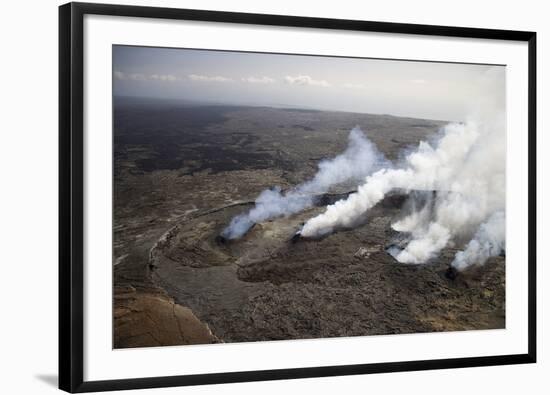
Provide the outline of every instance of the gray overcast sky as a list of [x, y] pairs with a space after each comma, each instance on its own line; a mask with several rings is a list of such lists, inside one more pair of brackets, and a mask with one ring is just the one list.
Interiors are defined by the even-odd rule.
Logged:
[[[141, 47], [113, 46], [114, 96], [149, 97], [274, 106], [289, 106], [370, 113], [388, 114], [435, 119], [461, 121], [479, 103], [489, 97], [504, 96], [505, 75], [503, 66], [494, 66], [367, 59], [360, 59], [308, 56]], [[492, 74], [492, 84], [483, 83], [487, 74]]]

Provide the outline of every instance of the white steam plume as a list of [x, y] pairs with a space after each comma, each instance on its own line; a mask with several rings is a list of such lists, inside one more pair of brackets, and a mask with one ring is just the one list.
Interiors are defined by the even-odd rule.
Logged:
[[396, 222], [391, 225], [392, 229], [399, 232], [415, 233], [422, 229], [428, 224], [431, 218], [431, 212], [433, 208], [433, 200], [431, 192], [421, 208], [417, 207], [417, 200], [413, 196], [410, 200], [412, 204], [411, 213], [407, 216]]
[[474, 264], [483, 264], [489, 258], [501, 254], [505, 247], [505, 215], [503, 211], [497, 211], [484, 223], [480, 226], [473, 239], [467, 245], [464, 251], [457, 253], [451, 265], [458, 270], [462, 270]]
[[348, 139], [348, 146], [343, 153], [331, 159], [321, 161], [318, 165], [318, 171], [314, 178], [282, 194], [280, 187], [265, 190], [257, 197], [254, 208], [247, 212], [234, 217], [227, 228], [222, 232], [223, 236], [229, 239], [236, 239], [241, 237], [256, 223], [262, 222], [272, 218], [293, 214], [312, 206], [314, 202], [314, 195], [327, 192], [331, 186], [351, 181], [359, 181], [379, 168], [388, 166], [388, 162], [375, 146], [364, 134], [358, 126], [351, 130]]
[[[485, 261], [491, 254], [500, 253], [499, 246], [504, 245], [505, 197], [505, 158], [506, 144], [504, 107], [502, 99], [503, 93], [502, 74], [495, 74], [489, 73], [485, 82], [489, 92], [497, 93], [496, 99], [479, 102], [478, 111], [465, 123], [453, 123], [444, 127], [438, 140], [433, 144], [421, 142], [417, 150], [407, 156], [402, 166], [391, 169], [383, 169], [366, 178], [366, 182], [358, 188], [358, 192], [328, 207], [325, 212], [307, 221], [301, 232], [302, 237], [319, 237], [340, 228], [347, 228], [357, 225], [364, 214], [393, 189], [412, 190], [437, 190], [433, 206], [429, 205], [392, 225], [395, 230], [410, 233], [411, 240], [403, 250], [392, 248], [392, 254], [399, 262], [416, 264], [423, 263], [436, 256], [446, 245], [457, 240], [470, 239], [479, 227], [478, 233], [464, 251], [457, 256], [455, 267], [460, 270], [472, 264]], [[500, 85], [495, 89], [494, 81], [499, 81]], [[501, 225], [499, 232], [494, 230]], [[501, 218], [499, 222], [492, 218]]]
[[303, 237], [317, 237], [331, 232], [336, 229], [354, 226], [363, 214], [384, 198], [387, 193], [394, 189], [415, 190], [445, 190], [447, 186], [445, 181], [452, 179], [478, 136], [476, 125], [467, 126], [463, 124], [449, 124], [444, 129], [444, 134], [435, 148], [425, 142], [421, 142], [417, 150], [406, 157], [406, 165], [401, 168], [389, 169], [382, 169], [367, 178], [365, 183], [358, 188], [358, 192], [349, 196], [347, 200], [341, 200], [328, 207], [325, 213], [311, 219], [306, 223], [302, 231]]

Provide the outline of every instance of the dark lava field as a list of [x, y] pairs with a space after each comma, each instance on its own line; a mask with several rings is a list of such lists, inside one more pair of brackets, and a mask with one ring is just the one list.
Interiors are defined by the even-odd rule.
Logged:
[[[457, 249], [448, 247], [437, 258], [422, 265], [402, 265], [386, 252], [387, 247], [400, 243], [400, 236], [389, 225], [402, 217], [408, 196], [397, 191], [388, 196], [363, 218], [360, 226], [316, 240], [303, 240], [293, 243], [291, 239], [303, 222], [325, 209], [321, 203], [298, 214], [258, 223], [241, 239], [223, 243], [217, 237], [233, 216], [250, 209], [260, 191], [276, 186], [286, 189], [305, 181], [315, 174], [319, 160], [337, 155], [346, 148], [348, 132], [357, 124], [389, 159], [397, 160], [403, 151], [435, 133], [445, 122], [377, 115], [280, 108], [204, 105], [190, 103], [119, 98], [115, 100], [114, 123], [114, 231], [113, 260], [114, 282], [114, 340], [115, 348], [371, 335], [505, 328], [505, 256], [491, 258], [485, 265], [462, 272], [453, 280], [444, 275]], [[350, 192], [350, 185], [329, 191], [334, 194]]]

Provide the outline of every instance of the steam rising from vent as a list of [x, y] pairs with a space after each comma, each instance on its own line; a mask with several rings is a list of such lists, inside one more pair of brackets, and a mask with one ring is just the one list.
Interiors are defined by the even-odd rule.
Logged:
[[364, 213], [384, 198], [387, 193], [394, 189], [415, 190], [446, 190], [460, 168], [479, 134], [477, 125], [451, 124], [444, 128], [443, 135], [435, 148], [425, 142], [421, 142], [417, 150], [407, 156], [405, 165], [400, 168], [380, 170], [367, 178], [365, 183], [358, 188], [358, 192], [352, 195], [345, 201], [338, 201], [334, 205], [328, 206], [326, 212], [308, 221], [301, 232], [304, 237], [319, 237], [336, 229], [353, 227]]
[[387, 193], [396, 188], [410, 191], [414, 189], [438, 191], [433, 204], [427, 204], [392, 225], [394, 230], [409, 233], [410, 239], [404, 249], [392, 248], [390, 252], [399, 262], [415, 264], [424, 263], [437, 256], [444, 247], [459, 240], [471, 240], [466, 246], [464, 251], [458, 253], [452, 265], [459, 271], [471, 265], [484, 263], [489, 257], [497, 255], [505, 248], [505, 159], [506, 141], [503, 111], [490, 107], [492, 112], [475, 117], [465, 123], [453, 123], [444, 127], [436, 143], [421, 142], [416, 150], [408, 155], [402, 165], [396, 168], [382, 169], [368, 177], [355, 194], [328, 207], [325, 212], [307, 221], [302, 230], [302, 237], [320, 237], [341, 228], [349, 228], [355, 226], [365, 213], [380, 201]]
[[[399, 164], [390, 164], [357, 127], [350, 132], [347, 150], [333, 159], [322, 161], [314, 178], [284, 193], [278, 187], [263, 191], [258, 197], [254, 208], [248, 212], [234, 217], [221, 236], [227, 239], [235, 239], [244, 235], [254, 224], [272, 218], [293, 214], [312, 206], [316, 194], [326, 193], [333, 185], [354, 181], [360, 184], [356, 192], [326, 207], [325, 212], [308, 220], [292, 239], [319, 238], [340, 229], [353, 227], [363, 223], [367, 212], [394, 190], [410, 192], [409, 213], [392, 224], [392, 228], [404, 236], [387, 250], [399, 262], [410, 264], [422, 264], [434, 259], [447, 246], [461, 246], [465, 249], [456, 254], [450, 269], [455, 272], [476, 264], [482, 264], [491, 257], [502, 253], [505, 249], [506, 143], [504, 89], [504, 69], [492, 68], [479, 82], [481, 94], [473, 98], [471, 116], [464, 121], [447, 124], [432, 141], [421, 141]], [[430, 194], [410, 193], [413, 191], [434, 191]]]
[[327, 192], [332, 186], [346, 182], [363, 180], [366, 176], [383, 167], [388, 167], [389, 163], [358, 126], [351, 130], [348, 139], [348, 146], [343, 153], [331, 159], [321, 161], [318, 165], [318, 171], [314, 178], [284, 193], [277, 187], [265, 190], [257, 197], [254, 208], [247, 212], [234, 217], [227, 228], [222, 232], [222, 236], [228, 239], [236, 239], [241, 237], [256, 223], [273, 218], [294, 214], [312, 206], [314, 202], [314, 195]]
[[433, 190], [437, 192], [434, 202], [426, 205], [393, 224], [394, 230], [408, 233], [410, 238], [405, 248], [392, 248], [390, 252], [399, 262], [414, 264], [424, 263], [437, 256], [442, 249], [451, 243], [463, 240], [470, 241], [462, 252], [458, 253], [452, 265], [459, 271], [473, 264], [482, 264], [490, 257], [500, 254], [505, 244], [505, 158], [506, 144], [504, 106], [501, 100], [503, 84], [495, 89], [495, 75], [489, 73], [485, 82], [488, 92], [496, 93], [492, 99], [477, 103], [479, 111], [464, 123], [452, 123], [444, 127], [435, 143], [421, 142], [416, 150], [408, 155], [400, 166], [393, 168], [384, 168], [367, 177], [356, 193], [327, 207], [325, 212], [307, 221], [300, 233], [302, 237], [320, 237], [338, 229], [356, 226], [367, 211], [383, 199], [385, 195], [394, 189], [411, 190]]
[[454, 260], [451, 265], [458, 270], [462, 270], [474, 264], [482, 264], [489, 258], [501, 254], [505, 249], [505, 215], [503, 211], [497, 211], [484, 223], [480, 226], [473, 239], [469, 242], [464, 251], [457, 253]]

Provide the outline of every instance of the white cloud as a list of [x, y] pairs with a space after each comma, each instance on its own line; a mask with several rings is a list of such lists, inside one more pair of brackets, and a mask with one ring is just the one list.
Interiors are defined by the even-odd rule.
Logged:
[[138, 73], [126, 73], [119, 71], [114, 71], [114, 74], [115, 78], [122, 80], [137, 80], [141, 81], [146, 80], [146, 76], [144, 74]]
[[150, 79], [154, 80], [165, 81], [175, 81], [179, 80], [179, 78], [171, 74], [152, 74], [150, 77]]
[[194, 74], [190, 74], [189, 76], [188, 74], [188, 78], [193, 81], [210, 82], [231, 82], [234, 81], [230, 78], [225, 77], [221, 76], [210, 76]]
[[426, 83], [426, 80], [422, 79], [413, 79], [409, 82], [411, 82], [415, 84], [422, 84]]
[[275, 83], [275, 79], [266, 76], [260, 77], [248, 76], [250, 77], [244, 77], [240, 79], [244, 82], [256, 84], [271, 84]]
[[366, 87], [362, 84], [350, 83], [345, 83], [342, 85], [344, 88], [351, 89], [363, 89]]
[[325, 80], [316, 80], [311, 77], [307, 75], [300, 75], [296, 76], [285, 76], [285, 82], [292, 85], [306, 85], [311, 86], [328, 87], [331, 85]]
[[176, 81], [180, 79], [176, 76], [171, 74], [157, 74], [147, 75], [140, 73], [128, 73], [116, 70], [114, 72], [114, 77], [120, 80], [126, 80], [143, 81], [147, 80], [164, 81]]

